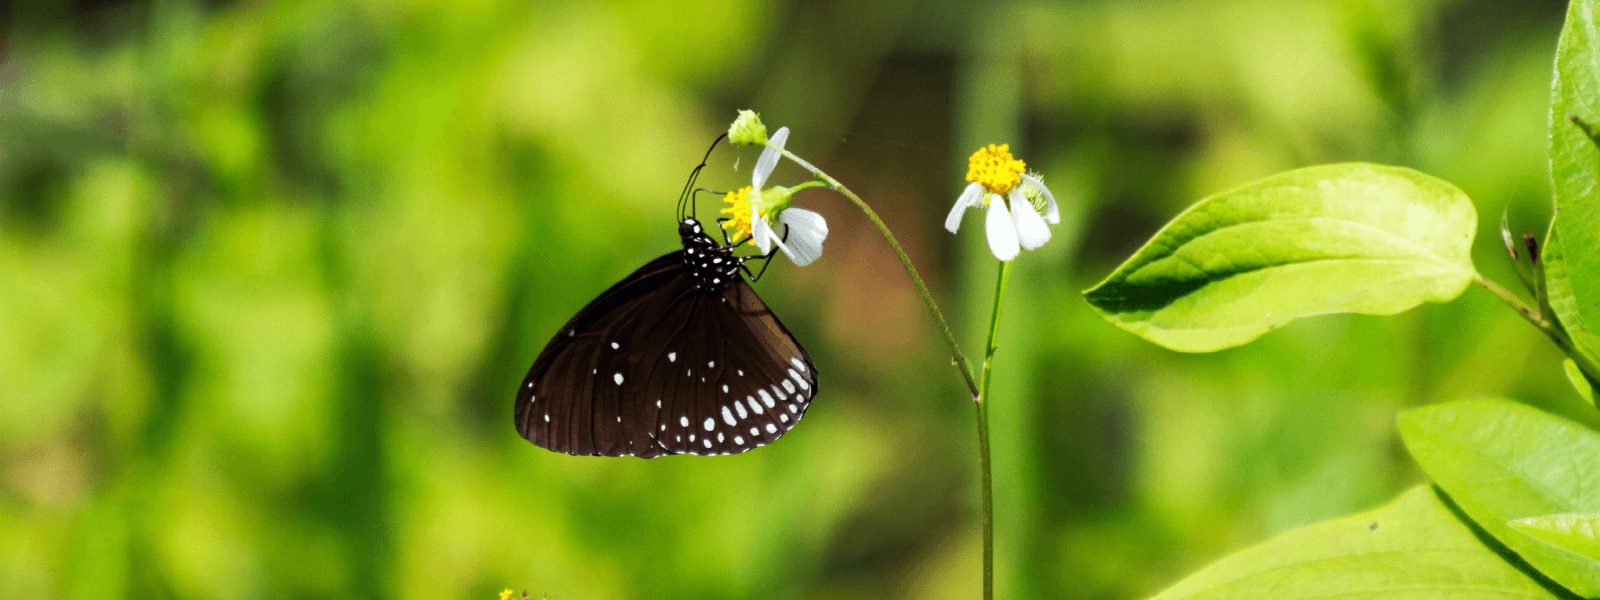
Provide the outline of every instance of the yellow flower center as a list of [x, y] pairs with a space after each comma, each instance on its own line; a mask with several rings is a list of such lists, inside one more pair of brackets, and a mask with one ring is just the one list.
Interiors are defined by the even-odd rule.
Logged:
[[724, 201], [727, 205], [719, 213], [730, 218], [721, 225], [729, 233], [730, 241], [735, 244], [751, 237], [752, 213], [749, 196], [752, 190], [751, 186], [745, 186], [739, 189], [725, 194]]
[[991, 193], [1004, 195], [1010, 192], [1020, 181], [1020, 175], [1027, 169], [1024, 161], [1014, 158], [1009, 149], [1009, 144], [991, 144], [974, 152], [969, 158], [969, 167], [966, 177], [967, 181], [977, 183]]

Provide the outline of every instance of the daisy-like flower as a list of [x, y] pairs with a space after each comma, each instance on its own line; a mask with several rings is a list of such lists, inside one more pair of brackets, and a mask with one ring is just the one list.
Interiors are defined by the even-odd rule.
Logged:
[[[751, 185], [730, 192], [723, 198], [727, 206], [720, 211], [729, 218], [723, 224], [734, 244], [752, 240], [764, 255], [775, 245], [798, 266], [806, 266], [820, 258], [828, 230], [825, 219], [816, 212], [791, 206], [793, 195], [800, 190], [821, 185], [816, 183], [801, 184], [793, 187], [765, 186], [767, 180], [781, 158], [781, 151], [789, 133], [788, 127], [782, 127], [764, 142], [766, 146], [753, 169]], [[751, 119], [741, 112], [740, 121]]]
[[1034, 250], [1049, 241], [1051, 234], [1048, 224], [1058, 224], [1060, 216], [1056, 201], [1037, 175], [1026, 172], [1026, 164], [1012, 155], [1007, 144], [991, 144], [974, 152], [969, 158], [969, 168], [965, 179], [970, 182], [956, 201], [946, 220], [946, 229], [953, 233], [958, 231], [963, 216], [969, 207], [987, 207], [986, 228], [988, 243], [992, 252], [999, 260], [1008, 261], [1016, 257], [1022, 249]]

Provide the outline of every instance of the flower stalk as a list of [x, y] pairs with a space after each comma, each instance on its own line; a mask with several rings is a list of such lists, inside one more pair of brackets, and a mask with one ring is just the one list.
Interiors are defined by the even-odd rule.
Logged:
[[983, 582], [983, 596], [986, 600], [993, 598], [993, 561], [994, 553], [992, 476], [988, 410], [994, 358], [997, 351], [997, 338], [1003, 295], [1009, 276], [1011, 261], [1000, 261], [998, 271], [981, 374], [980, 392], [975, 407], [979, 446], [982, 494]]
[[781, 154], [814, 175], [828, 188], [842, 195], [863, 212], [891, 247], [916, 289], [926, 308], [935, 321], [950, 353], [954, 364], [963, 378], [972, 399], [976, 402], [981, 392], [973, 375], [969, 362], [959, 347], [952, 330], [927, 285], [912, 261], [887, 225], [869, 205], [850, 189], [820, 169], [784, 148], [779, 148]]

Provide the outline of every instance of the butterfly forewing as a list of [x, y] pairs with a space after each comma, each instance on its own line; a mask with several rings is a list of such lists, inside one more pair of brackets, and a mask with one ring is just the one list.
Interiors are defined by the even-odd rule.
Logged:
[[816, 374], [809, 356], [744, 279], [727, 271], [706, 272], [717, 257], [732, 261], [731, 252], [708, 241], [695, 225], [692, 239], [686, 235], [686, 250], [659, 257], [600, 295], [560, 330], [532, 366], [519, 391], [515, 417], [520, 434], [539, 446], [571, 454], [652, 457], [664, 454], [736, 454], [772, 442], [793, 427], [804, 414], [816, 390]]
[[637, 323], [648, 320], [666, 321], [673, 299], [689, 295], [691, 285], [681, 277], [684, 267], [678, 252], [658, 258], [622, 280], [595, 299], [560, 329], [534, 362], [519, 390], [516, 409], [517, 430], [527, 439], [545, 448], [575, 454], [626, 455], [627, 439], [617, 418], [641, 419], [649, 416], [626, 414], [633, 403], [627, 399], [635, 386], [629, 386], [628, 376], [636, 375], [638, 358], [642, 356]]

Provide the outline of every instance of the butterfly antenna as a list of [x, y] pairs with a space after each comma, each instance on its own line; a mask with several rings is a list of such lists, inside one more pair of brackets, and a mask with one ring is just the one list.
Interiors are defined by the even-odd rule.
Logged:
[[691, 208], [694, 204], [692, 191], [699, 175], [708, 162], [709, 157], [719, 143], [728, 136], [724, 133], [716, 138], [706, 152], [701, 161], [692, 171], [681, 192], [678, 201], [678, 220], [682, 221], [690, 216], [697, 216]]

